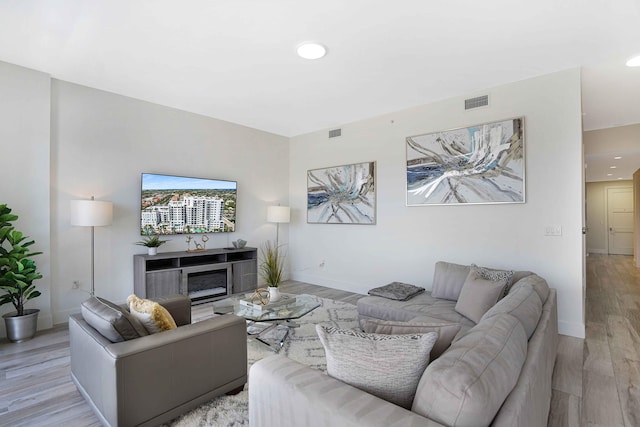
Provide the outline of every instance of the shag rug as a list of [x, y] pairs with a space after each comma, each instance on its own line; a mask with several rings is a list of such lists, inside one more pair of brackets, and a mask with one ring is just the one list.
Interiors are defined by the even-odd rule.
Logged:
[[[317, 336], [315, 329], [315, 324], [325, 324], [346, 329], [350, 329], [358, 327], [356, 306], [348, 303], [314, 297], [322, 305], [305, 316], [294, 321], [301, 327], [291, 329], [288, 337], [279, 353], [299, 362], [319, 370], [326, 371], [326, 362], [324, 349]], [[178, 427], [207, 427], [211, 426], [220, 427], [229, 427], [248, 426], [248, 384], [246, 384], [244, 390], [235, 396], [220, 396], [181, 416], [165, 426]], [[248, 342], [248, 368], [257, 361], [274, 354], [267, 346], [249, 337]], [[280, 334], [284, 333], [284, 327], [279, 327], [272, 331], [272, 338], [276, 338]]]

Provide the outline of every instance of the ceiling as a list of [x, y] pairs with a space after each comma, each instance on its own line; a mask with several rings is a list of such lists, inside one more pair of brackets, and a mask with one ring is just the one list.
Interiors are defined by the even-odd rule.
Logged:
[[[423, 0], [329, 0], [319, 1], [283, 0], [95, 0], [0, 0], [0, 60], [49, 73], [52, 77], [256, 128], [285, 136], [294, 136], [448, 98], [475, 93], [490, 87], [570, 68], [583, 67], [583, 117], [585, 131], [640, 122], [640, 68], [624, 68], [624, 60], [640, 51], [640, 0], [527, 0], [452, 0], [445, 2], [427, 2]], [[312, 62], [295, 56], [296, 45], [309, 39], [327, 45], [328, 56]]]

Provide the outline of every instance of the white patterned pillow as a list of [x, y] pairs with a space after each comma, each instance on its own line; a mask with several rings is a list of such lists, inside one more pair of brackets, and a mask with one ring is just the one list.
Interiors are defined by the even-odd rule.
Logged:
[[345, 330], [316, 324], [316, 331], [325, 349], [327, 364], [327, 372], [330, 376], [404, 408], [410, 409], [420, 379], [429, 362], [429, 355], [439, 335], [434, 332], [424, 334], [394, 335], [369, 334], [352, 330]]
[[506, 281], [506, 286], [503, 295], [501, 295], [501, 298], [505, 296], [508, 292], [512, 283], [514, 271], [510, 270], [496, 270], [478, 266], [474, 264], [471, 264], [471, 271], [475, 270], [479, 276], [483, 279], [495, 282]]

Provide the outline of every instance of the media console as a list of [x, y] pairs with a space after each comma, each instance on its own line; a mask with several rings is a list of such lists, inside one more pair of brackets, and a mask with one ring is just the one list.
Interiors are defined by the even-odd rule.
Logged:
[[243, 249], [224, 248], [193, 252], [171, 252], [154, 255], [140, 254], [134, 255], [134, 291], [140, 298], [152, 298], [177, 294], [188, 295], [194, 304], [202, 303], [228, 297], [230, 295], [255, 290], [257, 286], [257, 249], [248, 247]]

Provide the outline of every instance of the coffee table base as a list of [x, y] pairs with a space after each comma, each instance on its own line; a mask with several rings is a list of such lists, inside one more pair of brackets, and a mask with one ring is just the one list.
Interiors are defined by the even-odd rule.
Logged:
[[[279, 353], [289, 335], [289, 333], [292, 328], [296, 328], [300, 326], [300, 324], [293, 322], [289, 320], [279, 320], [277, 321], [272, 321], [270, 325], [263, 329], [259, 332], [255, 334], [249, 334], [249, 336], [254, 337], [258, 341], [267, 346], [276, 353]], [[273, 330], [279, 326], [285, 326], [286, 328], [284, 335], [280, 339], [274, 343], [268, 341], [263, 338], [266, 334]], [[251, 322], [247, 324], [249, 327], [257, 323], [266, 323], [264, 322]]]

